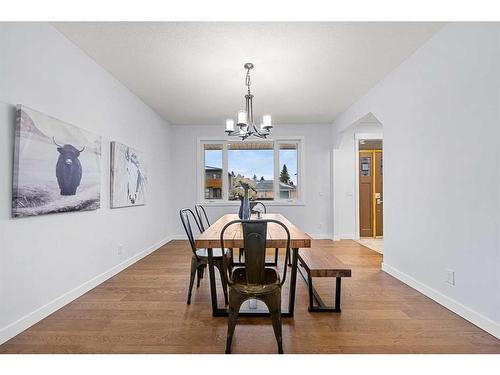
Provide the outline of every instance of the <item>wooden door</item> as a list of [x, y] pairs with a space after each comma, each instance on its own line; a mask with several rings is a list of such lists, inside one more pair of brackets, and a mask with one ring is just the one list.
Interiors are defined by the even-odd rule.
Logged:
[[375, 179], [375, 195], [374, 199], [375, 203], [375, 223], [376, 231], [375, 236], [383, 236], [383, 153], [380, 151], [374, 151], [375, 159], [374, 169]]
[[373, 152], [365, 152], [359, 151], [359, 215], [360, 237], [373, 237], [373, 199]]

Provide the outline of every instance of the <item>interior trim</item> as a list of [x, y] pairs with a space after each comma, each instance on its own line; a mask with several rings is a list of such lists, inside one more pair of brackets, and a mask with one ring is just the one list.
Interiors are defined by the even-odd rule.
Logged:
[[391, 266], [386, 263], [382, 263], [382, 270], [392, 276], [438, 303], [470, 322], [499, 339], [500, 339], [500, 325], [494, 321], [436, 290]]
[[25, 315], [16, 321], [0, 329], [0, 344], [4, 343], [61, 308], [84, 294], [110, 278], [114, 276], [167, 243], [173, 238], [169, 236], [156, 243], [135, 255], [120, 263], [69, 291], [51, 301], [35, 310]]

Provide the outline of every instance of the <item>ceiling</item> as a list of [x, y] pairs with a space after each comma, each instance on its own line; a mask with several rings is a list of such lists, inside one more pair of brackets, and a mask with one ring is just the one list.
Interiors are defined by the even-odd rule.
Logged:
[[122, 22], [118, 23], [66, 22], [53, 25], [171, 124], [224, 124], [226, 117], [235, 117], [238, 110], [244, 108], [244, 63], [253, 62], [255, 66], [252, 72], [252, 92], [254, 96], [254, 109], [257, 120], [262, 114], [271, 113], [275, 124], [308, 124], [331, 123], [334, 119], [384, 77], [443, 26], [439, 23], [400, 23], [284, 22], [280, 23], [174, 22]]

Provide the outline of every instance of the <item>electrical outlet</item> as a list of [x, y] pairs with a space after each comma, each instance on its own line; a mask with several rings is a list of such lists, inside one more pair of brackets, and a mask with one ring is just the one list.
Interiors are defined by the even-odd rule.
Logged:
[[123, 253], [123, 246], [122, 244], [118, 244], [117, 249], [117, 255], [121, 256]]
[[454, 271], [450, 269], [446, 269], [447, 273], [447, 278], [446, 282], [449, 284], [454, 286], [455, 284], [455, 271]]

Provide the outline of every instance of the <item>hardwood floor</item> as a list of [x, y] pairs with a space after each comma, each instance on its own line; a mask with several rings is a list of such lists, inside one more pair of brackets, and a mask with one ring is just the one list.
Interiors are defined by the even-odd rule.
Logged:
[[[186, 305], [191, 254], [186, 241], [173, 241], [158, 250], [12, 339], [0, 347], [0, 353], [224, 353], [228, 318], [212, 318], [211, 313], [208, 273], [199, 288], [194, 290], [191, 306]], [[342, 262], [352, 267], [352, 278], [344, 280], [342, 287], [342, 313], [309, 313], [307, 291], [304, 281], [298, 275], [295, 318], [283, 318], [283, 336], [285, 353], [500, 353], [500, 341], [472, 324], [380, 270], [381, 255], [353, 241], [316, 240], [312, 246], [330, 248]], [[232, 346], [232, 353], [277, 353], [277, 348], [269, 318], [239, 318]], [[333, 280], [317, 278], [315, 286], [328, 303], [333, 301]], [[221, 292], [219, 298], [222, 305], [223, 299]], [[287, 302], [287, 291], [283, 302]]]

